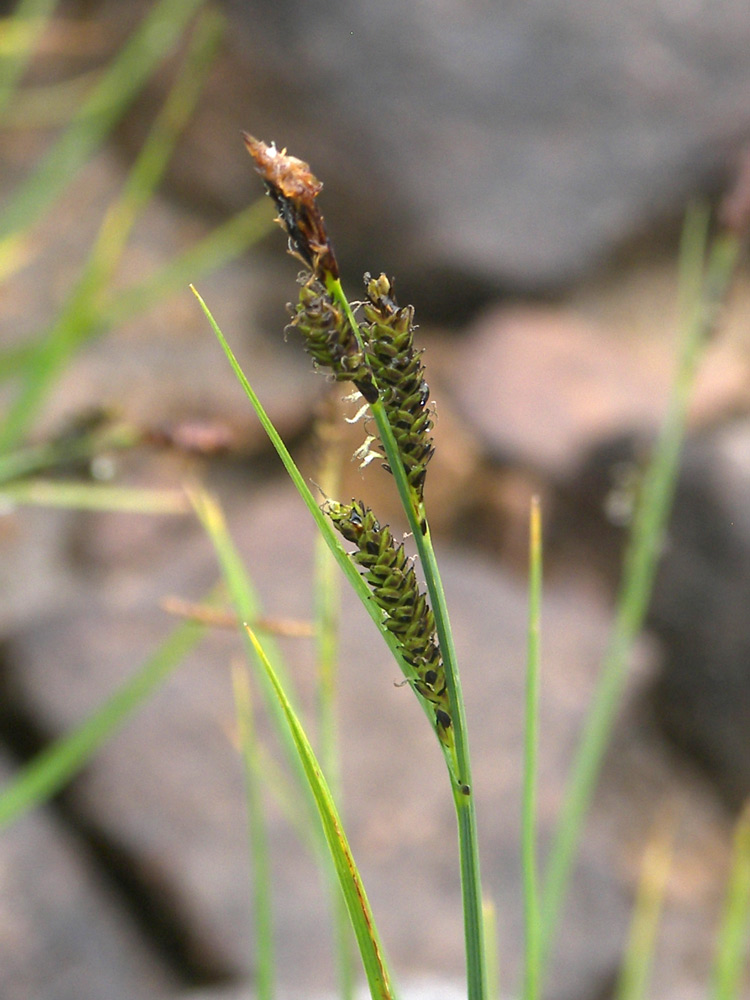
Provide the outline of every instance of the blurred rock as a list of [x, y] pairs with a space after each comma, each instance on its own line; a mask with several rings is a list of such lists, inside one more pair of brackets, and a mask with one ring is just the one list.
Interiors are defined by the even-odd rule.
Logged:
[[241, 127], [306, 159], [326, 185], [323, 201], [344, 266], [356, 277], [364, 270], [388, 269], [425, 316], [455, 314], [500, 291], [558, 289], [610, 256], [613, 249], [647, 230], [663, 235], [665, 218], [679, 216], [689, 196], [718, 187], [750, 129], [748, 105], [750, 24], [744, 0], [616, 4], [582, 0], [560, 6], [544, 2], [466, 5], [336, 2], [321, 6], [287, 0], [270, 5], [225, 0], [231, 20], [231, 48], [216, 74], [175, 175], [181, 191], [214, 206], [240, 206], [259, 192], [236, 134]]
[[[0, 841], [0, 995], [6, 1000], [112, 1000], [138, 1000], [175, 994], [179, 981], [142, 935], [115, 890], [87, 855], [86, 845], [47, 808], [34, 811], [3, 831]], [[3, 781], [7, 780], [12, 768], [4, 755], [0, 763]]]
[[663, 647], [663, 665], [654, 693], [656, 709], [663, 728], [675, 742], [698, 760], [734, 807], [740, 805], [750, 793], [750, 625], [747, 612], [750, 596], [750, 423], [744, 419], [692, 440], [686, 448], [666, 549], [662, 559], [648, 623]]
[[66, 537], [71, 518], [67, 512], [33, 509], [15, 510], [4, 504], [0, 512], [0, 592], [3, 596], [0, 605], [0, 641], [12, 631], [30, 625], [39, 614], [61, 611], [72, 598], [72, 586], [67, 559]]
[[[671, 298], [650, 315], [649, 322], [634, 325], [591, 322], [583, 312], [566, 306], [549, 307], [525, 304], [490, 309], [472, 324], [452, 351], [435, 355], [443, 388], [493, 461], [534, 469], [542, 481], [559, 483], [577, 476], [590, 455], [605, 442], [624, 433], [651, 439], [662, 421], [672, 383], [676, 353], [671, 328], [664, 329], [664, 312], [671, 310]], [[693, 423], [714, 420], [747, 398], [748, 362], [736, 344], [723, 341], [712, 346], [699, 375], [691, 411]]]

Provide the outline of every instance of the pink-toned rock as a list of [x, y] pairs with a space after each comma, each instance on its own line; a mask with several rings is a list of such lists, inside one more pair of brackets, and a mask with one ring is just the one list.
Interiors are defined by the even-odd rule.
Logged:
[[[585, 319], [583, 315], [569, 308], [520, 305], [488, 311], [462, 338], [449, 369], [444, 351], [438, 355], [443, 386], [492, 456], [538, 470], [545, 478], [569, 475], [596, 443], [625, 432], [652, 438], [663, 418], [675, 368], [673, 336], [662, 337], [656, 329], [627, 336]], [[744, 382], [747, 365], [731, 345], [711, 350], [698, 380], [693, 410], [695, 422], [712, 421], [745, 397]]]

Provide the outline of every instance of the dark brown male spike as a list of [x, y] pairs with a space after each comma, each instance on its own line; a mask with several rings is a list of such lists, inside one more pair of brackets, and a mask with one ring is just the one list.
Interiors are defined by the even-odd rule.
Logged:
[[290, 252], [311, 268], [315, 276], [325, 285], [327, 274], [336, 280], [339, 276], [338, 265], [326, 229], [323, 217], [315, 201], [324, 186], [312, 173], [307, 163], [287, 154], [286, 149], [278, 150], [274, 144], [269, 145], [243, 131], [243, 138], [247, 149], [254, 161], [256, 170], [263, 180], [268, 193], [275, 202], [278, 212], [278, 220], [288, 234], [290, 245]]

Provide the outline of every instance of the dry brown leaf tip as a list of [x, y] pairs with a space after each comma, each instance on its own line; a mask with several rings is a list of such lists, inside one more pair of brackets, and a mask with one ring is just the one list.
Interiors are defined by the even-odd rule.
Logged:
[[325, 226], [324, 220], [315, 200], [324, 186], [312, 173], [307, 163], [288, 154], [285, 149], [279, 150], [273, 143], [269, 145], [243, 131], [244, 142], [255, 164], [255, 169], [263, 180], [267, 191], [274, 201], [279, 214], [278, 219], [289, 236], [291, 252], [311, 268], [316, 277], [323, 281], [328, 273], [335, 279], [339, 276], [338, 266]]

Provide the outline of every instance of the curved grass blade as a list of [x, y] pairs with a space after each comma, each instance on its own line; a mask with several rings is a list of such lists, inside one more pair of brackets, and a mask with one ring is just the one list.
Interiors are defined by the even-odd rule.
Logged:
[[[277, 772], [271, 776], [268, 766], [260, 766], [260, 752], [244, 762], [256, 772], [253, 780], [256, 784], [261, 778], [269, 784], [303, 843], [321, 863], [332, 898], [337, 951], [341, 971], [349, 968], [344, 956], [351, 943], [348, 915], [344, 912], [345, 927], [341, 926], [338, 909], [343, 903], [337, 879], [317, 819], [317, 807], [309, 792], [309, 786], [285, 714], [269, 685], [266, 672], [262, 669], [246, 631], [241, 631], [249, 648], [248, 653], [256, 665], [261, 667], [260, 676], [268, 714], [274, 722], [280, 744], [285, 750], [295, 784], [283, 795]], [[229, 533], [223, 514], [215, 498], [197, 487], [189, 487], [188, 493], [197, 514], [214, 547], [228, 591], [241, 621], [256, 621], [260, 611], [257, 595]], [[280, 651], [272, 639], [266, 639], [265, 648], [275, 666], [275, 672], [288, 696], [292, 689]], [[262, 897], [259, 905], [267, 906]]]
[[[318, 533], [315, 538], [315, 561], [314, 578], [316, 637], [316, 663], [318, 674], [318, 725], [321, 759], [334, 797], [341, 802], [341, 775], [337, 711], [339, 615], [340, 609], [339, 576], [332, 556], [322, 537]], [[333, 922], [340, 1000], [354, 1000], [355, 988], [355, 956], [349, 920], [344, 900], [336, 882], [332, 880], [330, 902]], [[334, 496], [340, 489], [340, 448], [336, 447], [335, 433], [331, 419], [328, 415], [317, 422], [317, 438], [322, 452], [317, 475], [318, 481], [324, 494]]]
[[317, 806], [324, 833], [336, 870], [360, 951], [364, 970], [373, 1000], [391, 1000], [395, 996], [374, 920], [364, 888], [330, 791], [308, 739], [257, 637], [248, 627], [248, 634], [287, 719], [304, 771]]
[[[254, 650], [241, 623], [255, 621], [262, 613], [258, 596], [231, 537], [221, 508], [217, 500], [204, 490], [194, 486], [189, 486], [186, 491], [194, 510], [214, 549], [227, 590], [238, 616], [238, 623], [249, 657], [260, 666]], [[285, 750], [299, 789], [304, 789], [306, 784], [295, 749], [290, 737], [285, 717], [268, 683], [265, 672], [261, 670], [260, 677], [269, 713], [280, 741]], [[266, 650], [270, 653], [276, 674], [280, 679], [290, 701], [296, 702], [291, 679], [287, 674], [282, 654], [276, 642], [270, 636], [266, 642]]]

